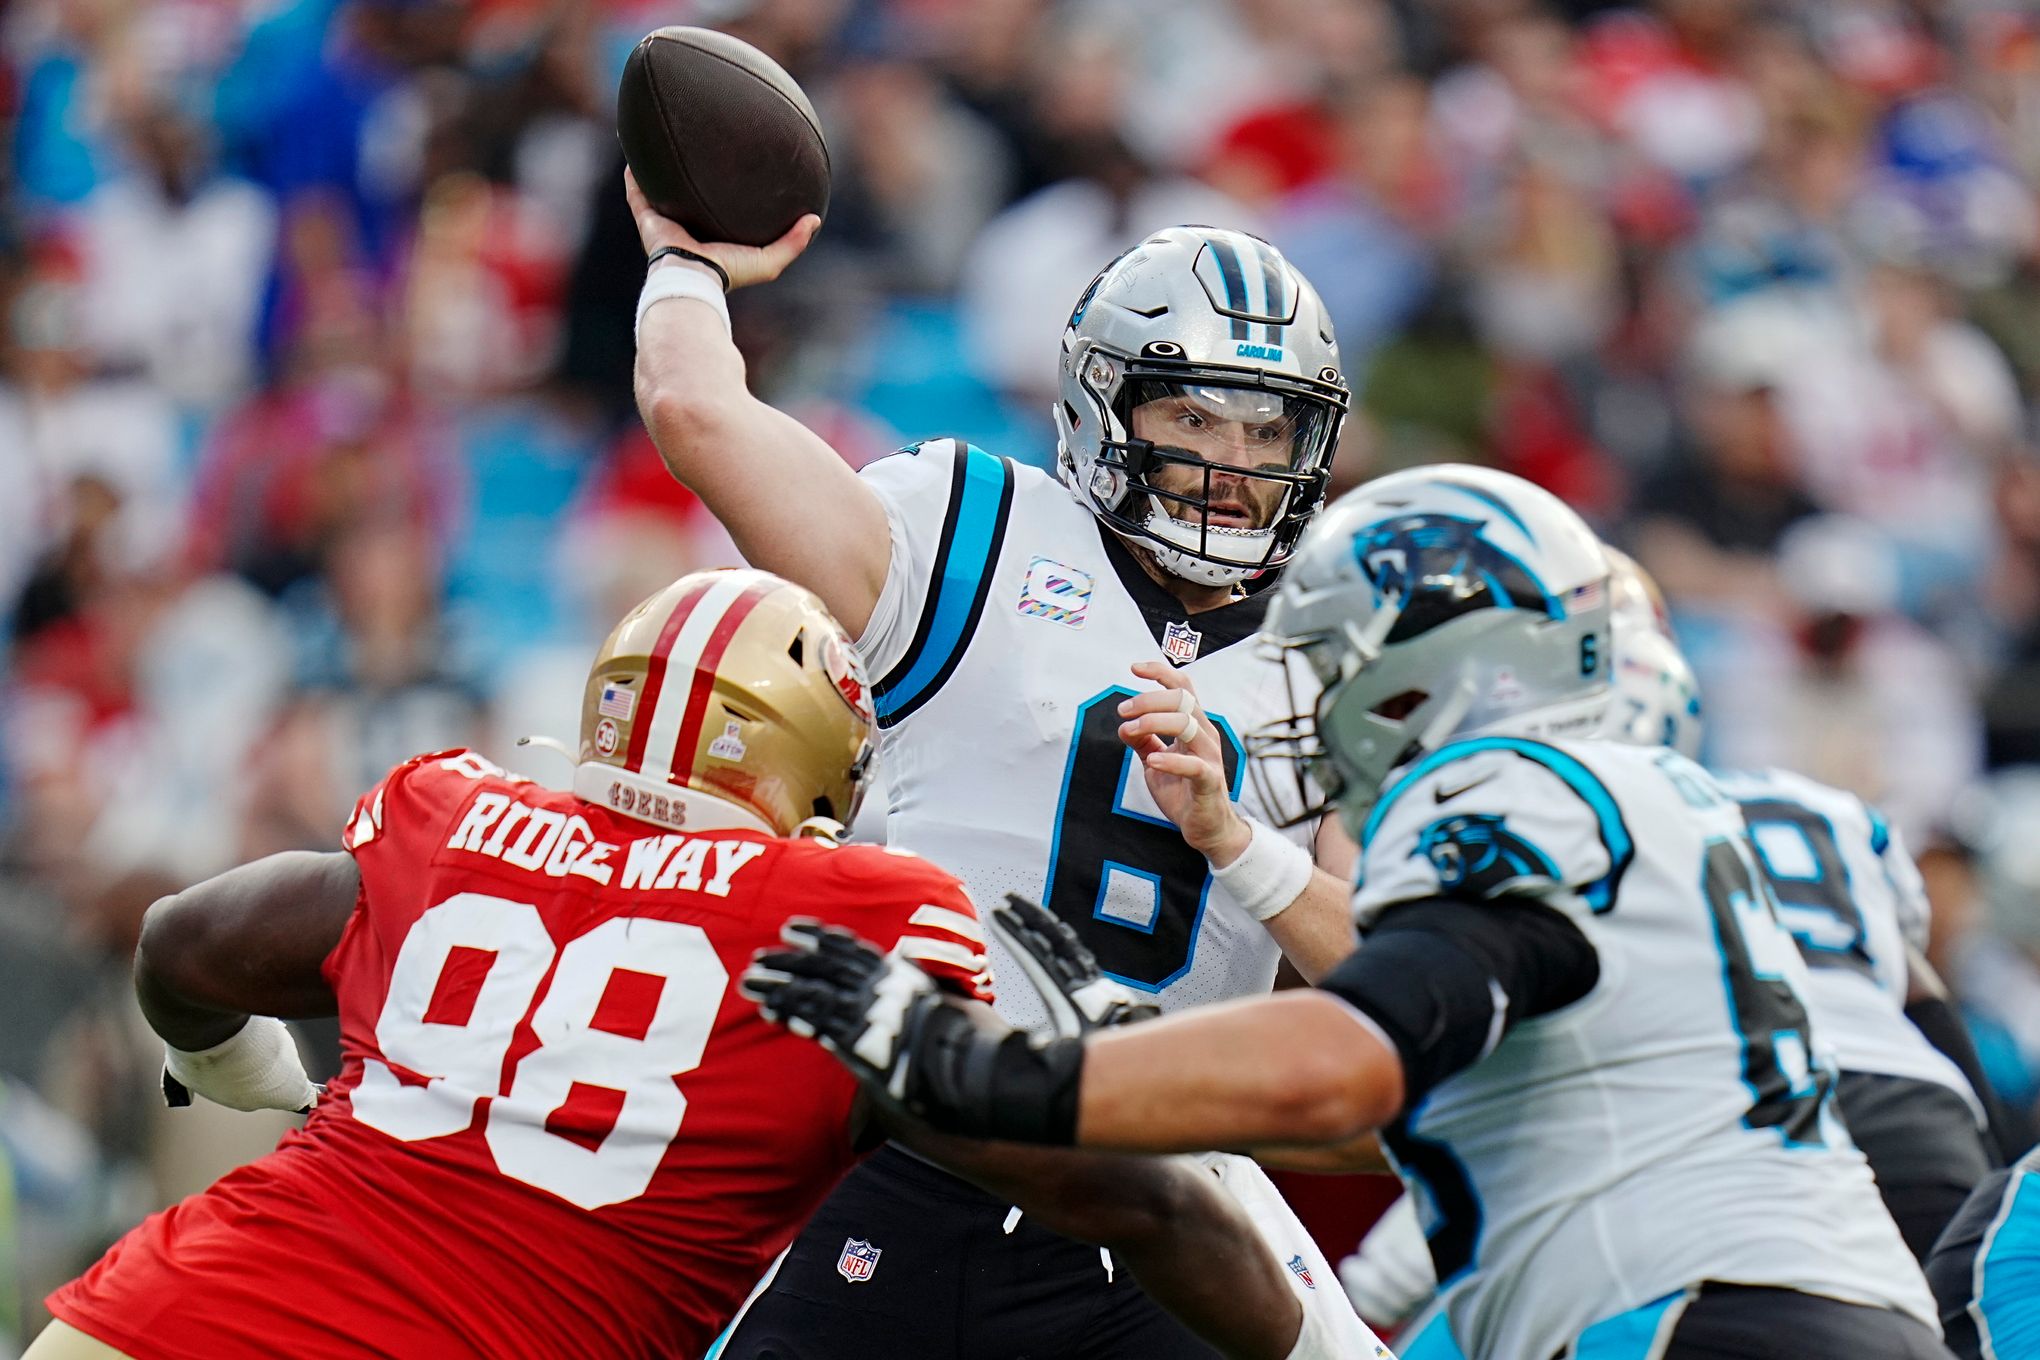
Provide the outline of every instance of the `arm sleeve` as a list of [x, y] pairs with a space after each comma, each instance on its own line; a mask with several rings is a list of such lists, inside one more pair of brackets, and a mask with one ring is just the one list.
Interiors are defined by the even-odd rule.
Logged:
[[1589, 767], [1562, 748], [1528, 740], [1486, 738], [1440, 749], [1386, 791], [1363, 830], [1354, 917], [1362, 932], [1396, 903], [1436, 897], [1541, 903], [1583, 922], [1611, 908], [1634, 849], [1629, 831], [1613, 797]]
[[1321, 987], [1349, 1003], [1375, 1023], [1399, 1053], [1405, 1077], [1405, 1113], [1444, 1080], [1485, 1058], [1515, 1024], [1547, 1014], [1586, 996], [1599, 981], [1599, 959], [1584, 933], [1562, 910], [1533, 901], [1473, 901], [1439, 898], [1399, 903], [1381, 913], [1360, 948], [1327, 977]]

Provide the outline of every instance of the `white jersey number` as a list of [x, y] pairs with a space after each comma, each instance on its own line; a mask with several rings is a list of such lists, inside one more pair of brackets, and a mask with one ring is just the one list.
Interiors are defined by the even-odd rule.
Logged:
[[[726, 988], [728, 975], [700, 927], [645, 918], [613, 918], [557, 950], [534, 905], [463, 892], [426, 911], [412, 926], [399, 952], [374, 1036], [385, 1062], [369, 1058], [352, 1100], [355, 1117], [407, 1143], [446, 1136], [471, 1128], [478, 1102], [489, 1101], [485, 1139], [500, 1172], [590, 1210], [643, 1195], [685, 1115], [687, 1102], [673, 1079], [699, 1066]], [[527, 1023], [539, 1046], [509, 1062], [513, 1039]], [[391, 1063], [426, 1081], [400, 1079]]]

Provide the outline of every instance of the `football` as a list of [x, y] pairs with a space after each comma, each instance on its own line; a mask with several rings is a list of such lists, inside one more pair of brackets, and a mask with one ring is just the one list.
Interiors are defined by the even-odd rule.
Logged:
[[651, 205], [703, 241], [763, 246], [777, 239], [807, 213], [825, 214], [830, 190], [830, 161], [813, 107], [792, 77], [763, 52], [729, 35], [700, 28], [675, 26], [655, 30], [640, 41], [628, 58], [618, 93], [617, 127], [627, 163]]

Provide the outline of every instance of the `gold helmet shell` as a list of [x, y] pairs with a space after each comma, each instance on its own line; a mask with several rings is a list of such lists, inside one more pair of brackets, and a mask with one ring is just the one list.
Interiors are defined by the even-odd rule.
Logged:
[[[591, 667], [583, 702], [575, 790], [580, 796], [639, 819], [677, 828], [756, 821], [780, 836], [817, 817], [848, 823], [854, 817], [870, 766], [875, 718], [868, 683], [850, 638], [811, 591], [756, 569], [690, 573], [638, 605], [612, 630]], [[677, 791], [709, 795], [750, 815], [733, 821]]]

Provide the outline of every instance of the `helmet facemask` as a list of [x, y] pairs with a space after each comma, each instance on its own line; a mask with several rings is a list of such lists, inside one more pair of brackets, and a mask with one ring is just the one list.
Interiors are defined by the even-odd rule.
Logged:
[[1123, 362], [1095, 353], [1085, 363], [1082, 385], [1104, 417], [1091, 487], [1103, 521], [1117, 533], [1148, 548], [1167, 572], [1208, 586], [1232, 585], [1283, 564], [1324, 497], [1334, 443], [1344, 412], [1344, 395], [1336, 387], [1264, 373], [1154, 360]]
[[1332, 555], [1339, 574], [1302, 583], [1291, 572], [1271, 605], [1265, 644], [1284, 667], [1292, 698], [1290, 717], [1258, 728], [1246, 738], [1255, 777], [1265, 804], [1292, 823], [1337, 805], [1356, 837], [1394, 771], [1454, 738], [1478, 733], [1523, 736], [1589, 735], [1599, 728], [1607, 705], [1605, 575], [1556, 596], [1524, 564], [1487, 540], [1480, 520], [1424, 511], [1391, 516], [1346, 533]]

